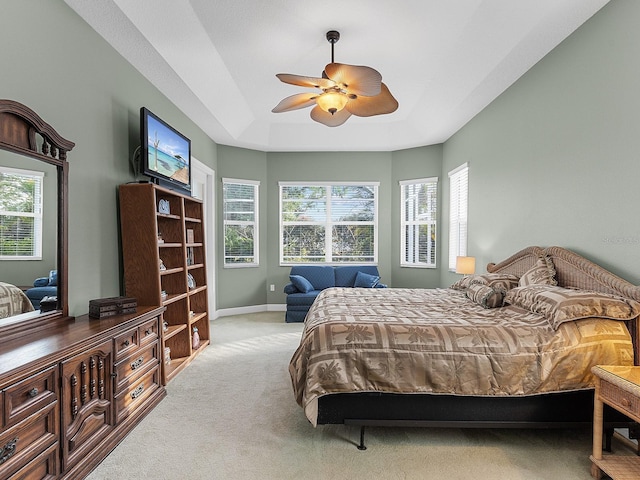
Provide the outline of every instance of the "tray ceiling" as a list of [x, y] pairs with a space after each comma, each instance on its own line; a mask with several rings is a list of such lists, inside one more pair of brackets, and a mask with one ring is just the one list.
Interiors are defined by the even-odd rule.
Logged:
[[[389, 151], [444, 142], [608, 2], [608, 0], [460, 0], [453, 2], [438, 0], [362, 0], [313, 2], [296, 0], [251, 1], [233, 0], [104, 0], [96, 2], [65, 0], [86, 22], [217, 143], [266, 151]], [[341, 37], [335, 48], [335, 62], [370, 66], [378, 70], [400, 106], [393, 114], [365, 118], [353, 117], [341, 127], [330, 128], [310, 120], [308, 108], [276, 115], [270, 110], [284, 97], [309, 90], [281, 83], [275, 76], [279, 72], [319, 77], [325, 65], [330, 62], [330, 46], [324, 35], [330, 29], [340, 30]]]

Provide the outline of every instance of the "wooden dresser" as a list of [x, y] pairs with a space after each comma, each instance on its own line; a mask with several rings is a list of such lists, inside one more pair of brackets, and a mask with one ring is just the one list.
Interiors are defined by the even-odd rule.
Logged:
[[160, 345], [163, 307], [138, 307], [136, 313], [99, 320], [84, 316], [56, 323], [46, 330], [42, 330], [0, 343], [0, 427], [0, 479], [25, 479], [84, 478], [166, 394], [161, 381], [161, 360]]

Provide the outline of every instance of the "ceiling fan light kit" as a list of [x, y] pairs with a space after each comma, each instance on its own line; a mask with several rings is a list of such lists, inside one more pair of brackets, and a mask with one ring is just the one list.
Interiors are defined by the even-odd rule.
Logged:
[[329, 90], [315, 98], [316, 102], [321, 109], [328, 113], [333, 114], [343, 109], [348, 101], [347, 96], [342, 93], [338, 91]]
[[371, 67], [334, 63], [334, 46], [340, 37], [339, 31], [331, 30], [325, 35], [331, 46], [331, 63], [326, 65], [321, 78], [303, 76], [291, 74], [277, 74], [276, 76], [284, 83], [300, 86], [319, 89], [321, 92], [295, 94], [284, 99], [271, 111], [275, 113], [281, 113], [315, 105], [311, 112], [311, 118], [315, 121], [331, 127], [342, 125], [352, 115], [364, 117], [391, 113], [398, 109], [398, 103], [382, 80], [381, 74]]

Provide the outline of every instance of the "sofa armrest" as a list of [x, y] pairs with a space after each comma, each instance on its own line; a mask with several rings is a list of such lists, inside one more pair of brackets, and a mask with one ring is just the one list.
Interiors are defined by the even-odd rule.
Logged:
[[387, 288], [389, 287], [385, 284], [381, 283], [377, 283], [375, 287], [373, 288]]
[[288, 283], [284, 288], [283, 290], [285, 294], [287, 294], [300, 293], [298, 289], [291, 283]]

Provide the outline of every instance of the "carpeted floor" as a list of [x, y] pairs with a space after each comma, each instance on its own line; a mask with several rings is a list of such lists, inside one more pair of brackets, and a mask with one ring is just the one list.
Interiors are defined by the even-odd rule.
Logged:
[[262, 479], [484, 479], [534, 479], [565, 480], [590, 478], [591, 432], [586, 430], [542, 430], [378, 428], [367, 429], [367, 451], [360, 451], [355, 448], [360, 432], [356, 427], [334, 426], [312, 427], [294, 400], [287, 368], [289, 360], [299, 341], [303, 324], [284, 324], [282, 311], [221, 318], [212, 322], [212, 345], [167, 386], [168, 395], [89, 476], [90, 480], [129, 478], [162, 480], [235, 479], [243, 480]]

